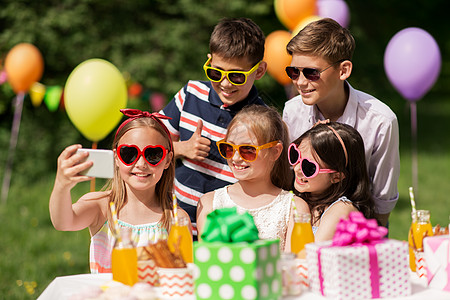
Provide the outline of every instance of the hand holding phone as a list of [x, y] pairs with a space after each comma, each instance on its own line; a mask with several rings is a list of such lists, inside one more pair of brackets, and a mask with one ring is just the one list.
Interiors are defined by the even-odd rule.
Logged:
[[98, 149], [89, 149], [83, 148], [76, 151], [80, 152], [84, 151], [90, 153], [86, 160], [93, 161], [93, 166], [81, 172], [80, 174], [92, 177], [105, 178], [114, 178], [114, 155], [112, 150]]

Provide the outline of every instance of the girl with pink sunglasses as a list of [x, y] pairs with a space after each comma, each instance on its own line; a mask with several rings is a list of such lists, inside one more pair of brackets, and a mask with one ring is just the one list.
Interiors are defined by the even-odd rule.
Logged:
[[366, 218], [374, 218], [374, 203], [370, 190], [370, 183], [366, 167], [363, 141], [359, 133], [351, 126], [327, 120], [317, 124], [294, 141], [288, 148], [288, 156], [289, 162], [293, 167], [295, 174], [294, 187], [298, 195], [306, 201], [311, 211], [313, 231], [315, 235], [315, 241], [322, 241], [332, 239], [337, 224], [341, 218], [346, 218], [351, 211], [361, 211]]

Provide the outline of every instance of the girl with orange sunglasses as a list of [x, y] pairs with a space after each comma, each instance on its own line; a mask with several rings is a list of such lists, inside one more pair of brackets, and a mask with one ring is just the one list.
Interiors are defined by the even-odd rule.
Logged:
[[[238, 182], [205, 194], [200, 198], [197, 213], [197, 226], [200, 238], [207, 214], [218, 208], [229, 207], [236, 207], [238, 213], [247, 212], [252, 215], [261, 239], [280, 239], [280, 249], [290, 251], [290, 233], [294, 224], [292, 211], [293, 207], [292, 196], [289, 192], [293, 180], [288, 161], [287, 149], [288, 145], [288, 135], [287, 128], [276, 110], [270, 107], [252, 105], [244, 108], [235, 116], [228, 126], [226, 135], [224, 139], [216, 142], [220, 155], [225, 158]], [[306, 202], [295, 196], [297, 210], [310, 213]]]

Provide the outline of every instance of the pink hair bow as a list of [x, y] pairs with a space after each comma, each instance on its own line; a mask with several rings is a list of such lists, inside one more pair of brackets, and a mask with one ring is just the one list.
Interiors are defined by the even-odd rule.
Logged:
[[374, 219], [366, 219], [361, 212], [350, 212], [348, 220], [341, 219], [337, 225], [335, 234], [334, 235], [332, 243], [333, 246], [345, 246], [355, 244], [365, 244], [370, 243], [376, 241], [382, 240], [387, 233], [387, 228], [378, 225], [377, 221]]
[[138, 109], [120, 109], [120, 113], [121, 112], [130, 119], [125, 120], [119, 127], [116, 132], [116, 137], [118, 133], [121, 130], [124, 125], [136, 119], [146, 117], [152, 118], [160, 124], [167, 134], [170, 140], [170, 150], [172, 150], [172, 142], [170, 132], [161, 120], [162, 119], [172, 119], [172, 118], [162, 114], [158, 113], [159, 112], [150, 113], [147, 111], [142, 111]]

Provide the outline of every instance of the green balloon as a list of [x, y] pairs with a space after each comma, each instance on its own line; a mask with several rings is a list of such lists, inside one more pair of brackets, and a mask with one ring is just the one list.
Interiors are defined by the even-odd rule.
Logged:
[[54, 112], [58, 109], [60, 102], [63, 90], [62, 87], [58, 86], [50, 86], [52, 87], [47, 87], [46, 92], [44, 98], [44, 102], [49, 110], [49, 111]]

